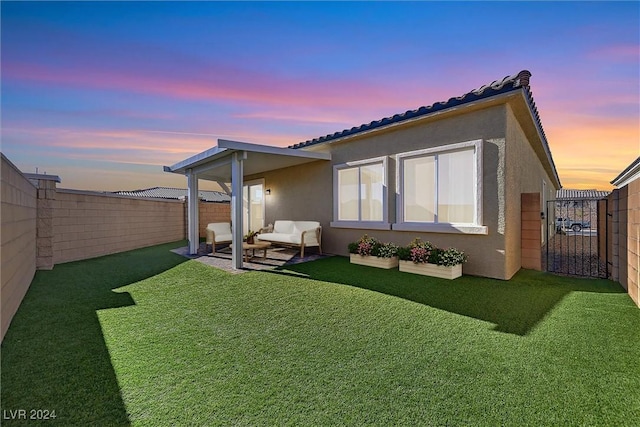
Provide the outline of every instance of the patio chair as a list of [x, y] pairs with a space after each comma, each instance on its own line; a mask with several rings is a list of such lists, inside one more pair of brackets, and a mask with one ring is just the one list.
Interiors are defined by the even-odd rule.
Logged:
[[208, 223], [206, 230], [206, 244], [211, 244], [212, 248], [212, 253], [216, 253], [216, 244], [228, 243], [232, 243], [232, 238], [231, 223]]

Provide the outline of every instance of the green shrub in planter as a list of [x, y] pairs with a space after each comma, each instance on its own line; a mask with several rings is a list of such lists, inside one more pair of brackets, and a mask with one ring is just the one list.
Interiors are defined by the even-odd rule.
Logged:
[[348, 244], [348, 249], [350, 254], [358, 254], [362, 256], [374, 256], [384, 258], [391, 258], [396, 256], [398, 247], [393, 243], [383, 243], [376, 239], [365, 234], [356, 242], [352, 242]]
[[378, 257], [385, 258], [391, 258], [397, 256], [398, 246], [393, 243], [389, 242], [390, 243], [379, 243], [376, 245], [374, 247], [371, 254]]
[[443, 249], [439, 248], [427, 241], [423, 241], [419, 238], [415, 238], [407, 247], [401, 247], [397, 249], [397, 254], [400, 260], [407, 261], [411, 261], [417, 264], [426, 263], [444, 266], [453, 266], [467, 262], [467, 256], [461, 251], [455, 248]]

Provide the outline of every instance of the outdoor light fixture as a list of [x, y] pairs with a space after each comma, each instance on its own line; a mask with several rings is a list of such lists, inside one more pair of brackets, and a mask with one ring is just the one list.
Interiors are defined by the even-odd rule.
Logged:
[[266, 195], [270, 195], [271, 193], [271, 189], [266, 189], [265, 192]]

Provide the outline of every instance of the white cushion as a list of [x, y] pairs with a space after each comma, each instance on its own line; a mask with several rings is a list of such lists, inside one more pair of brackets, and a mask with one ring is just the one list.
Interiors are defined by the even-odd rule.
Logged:
[[[232, 240], [231, 223], [209, 223], [207, 226], [207, 231], [213, 232], [215, 235], [215, 242], [228, 242]], [[210, 241], [211, 237], [211, 233], [207, 233], [207, 243], [211, 244], [214, 243]]]
[[223, 234], [227, 234], [231, 235], [232, 234], [231, 229], [231, 224], [229, 223], [209, 223], [206, 227], [214, 232], [214, 233], [222, 235]]
[[232, 241], [232, 234], [224, 234], [218, 235], [216, 232], [215, 237], [215, 239], [216, 243], [221, 242], [228, 242]]
[[314, 230], [321, 225], [318, 221], [294, 221], [296, 227], [302, 230], [306, 231], [310, 230]]
[[319, 222], [313, 221], [294, 221], [293, 224], [293, 233], [296, 234], [300, 234], [305, 231], [314, 230], [318, 227], [319, 227]]
[[305, 246], [319, 246], [318, 240], [315, 231], [320, 225], [320, 223], [316, 221], [300, 221], [278, 220], [274, 222], [273, 232], [269, 233], [262, 233], [257, 236], [258, 240], [292, 244], [299, 245], [301, 244], [303, 232], [308, 231], [304, 236], [305, 242]]
[[280, 233], [264, 233], [257, 236], [259, 240], [269, 241], [276, 242], [285, 243], [300, 244], [301, 240], [300, 235]]
[[273, 232], [275, 233], [286, 234], [292, 234], [294, 231], [294, 221], [286, 220], [277, 220], [274, 224], [274, 228]]

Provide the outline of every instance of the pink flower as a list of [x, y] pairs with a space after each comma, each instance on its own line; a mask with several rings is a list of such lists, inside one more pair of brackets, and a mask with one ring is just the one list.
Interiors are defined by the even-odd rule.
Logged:
[[371, 243], [367, 242], [360, 242], [358, 245], [358, 254], [362, 256], [369, 256], [371, 253], [373, 246]]
[[430, 254], [430, 251], [423, 247], [413, 247], [411, 250], [410, 254], [411, 260], [415, 263], [426, 263]]

